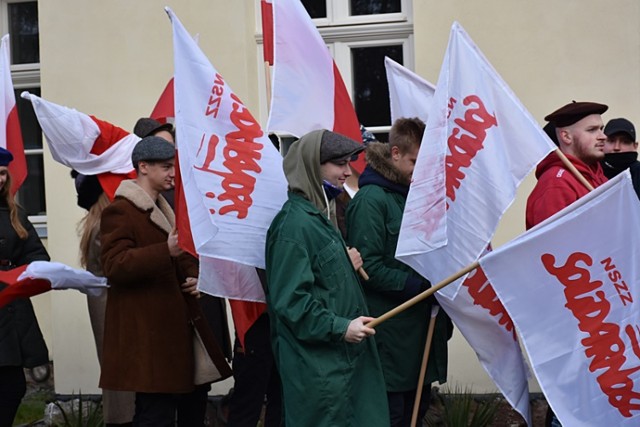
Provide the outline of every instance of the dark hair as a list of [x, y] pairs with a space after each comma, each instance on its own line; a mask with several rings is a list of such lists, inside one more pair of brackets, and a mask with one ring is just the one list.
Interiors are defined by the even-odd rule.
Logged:
[[425, 123], [420, 118], [415, 117], [413, 118], [399, 118], [394, 122], [389, 134], [389, 143], [391, 147], [397, 146], [401, 153], [405, 153], [412, 147], [419, 147], [426, 127]]

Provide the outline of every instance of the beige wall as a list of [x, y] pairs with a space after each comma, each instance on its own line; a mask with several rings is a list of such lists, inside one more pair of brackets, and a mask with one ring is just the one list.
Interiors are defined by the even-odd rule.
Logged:
[[[250, 1], [201, 0], [177, 1], [146, 1], [113, 0], [106, 2], [79, 0], [60, 0], [55, 2], [39, 1], [42, 96], [49, 100], [101, 118], [130, 130], [138, 118], [149, 114], [173, 72], [173, 53], [171, 24], [163, 9], [165, 5], [170, 6], [192, 34], [200, 33], [199, 44], [241, 99], [251, 108], [256, 109], [257, 99], [254, 4]], [[56, 292], [49, 297], [51, 318], [49, 336], [49, 343], [55, 363], [56, 389], [57, 393], [70, 393], [81, 389], [83, 393], [97, 393], [98, 369], [84, 296], [75, 291]], [[55, 163], [49, 154], [45, 152], [46, 188], [48, 215], [49, 249], [54, 260], [78, 266], [76, 225], [84, 212], [76, 206], [74, 187], [67, 168]], [[47, 317], [44, 309], [39, 317]]]
[[[255, 2], [251, 0], [235, 1], [221, 0], [145, 1], [113, 0], [106, 2], [78, 0], [39, 1], [42, 80], [42, 93], [45, 98], [131, 129], [137, 118], [148, 114], [173, 71], [171, 27], [162, 7], [169, 4], [191, 34], [199, 33], [199, 44], [234, 90], [257, 116], [265, 118], [264, 111], [258, 113], [258, 73], [262, 72], [255, 46]], [[640, 67], [640, 33], [637, 29], [640, 5], [636, 0], [597, 1], [593, 0], [536, 1], [514, 0], [413, 0], [415, 30], [415, 69], [421, 75], [435, 84], [452, 22], [459, 21], [536, 119], [542, 122], [543, 116], [572, 99], [601, 101], [612, 106], [605, 119], [623, 115], [640, 123], [639, 71]], [[39, 316], [52, 319], [45, 328], [56, 366], [56, 388], [58, 393], [97, 392], [97, 367], [84, 296], [68, 291], [41, 298]], [[68, 169], [56, 164], [46, 152], [45, 159], [49, 230], [49, 249], [54, 260], [78, 266], [75, 226], [83, 211], [75, 206], [75, 195]], [[451, 346], [450, 382], [471, 385], [479, 392], [495, 390], [467, 345], [457, 333]], [[524, 201], [536, 180], [529, 178], [519, 192], [520, 196], [502, 222], [494, 243], [500, 245], [523, 231]]]

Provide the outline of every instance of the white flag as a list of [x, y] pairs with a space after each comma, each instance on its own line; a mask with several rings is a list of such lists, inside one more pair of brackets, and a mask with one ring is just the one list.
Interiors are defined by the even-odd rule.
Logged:
[[[515, 332], [513, 324], [483, 272], [479, 268], [470, 274], [453, 301], [436, 294], [436, 298], [473, 349], [485, 370], [508, 401], [523, 417], [531, 425], [529, 404], [528, 381], [528, 369], [524, 360]], [[385, 62], [389, 82], [391, 109], [397, 113], [397, 117], [419, 117], [426, 121], [426, 115], [431, 105], [434, 85], [386, 57]]]
[[68, 289], [74, 289], [89, 295], [97, 295], [109, 286], [105, 277], [98, 277], [87, 271], [73, 268], [59, 262], [35, 261], [28, 265], [26, 269], [18, 278], [18, 280], [33, 279], [41, 279], [48, 280], [51, 284], [51, 288], [63, 290]]
[[59, 105], [27, 92], [22, 92], [21, 97], [31, 101], [37, 118], [44, 133], [53, 158], [60, 163], [76, 170], [85, 175], [93, 175], [109, 172], [120, 174], [126, 174], [132, 171], [131, 153], [140, 138], [114, 125], [73, 109]]
[[630, 174], [626, 171], [498, 250], [480, 259], [481, 265], [513, 320], [528, 353], [538, 380], [552, 408], [562, 423], [567, 426], [637, 426], [640, 415], [640, 267], [640, 246], [637, 238], [640, 234], [640, 204], [632, 187]]
[[[273, 15], [274, 59], [271, 106], [267, 129], [276, 132], [286, 132], [299, 137], [313, 130], [327, 129], [349, 137], [358, 142], [362, 141], [359, 122], [352, 103], [339, 71], [327, 47], [304, 6], [299, 0], [272, 0]], [[350, 164], [360, 172], [365, 168], [364, 156], [359, 156], [359, 159]]]
[[433, 96], [435, 91], [435, 86], [415, 73], [389, 58], [385, 56], [385, 67], [389, 90], [391, 118], [391, 123], [393, 123], [399, 118], [404, 117], [409, 118], [416, 117], [420, 118], [423, 122], [427, 123], [429, 110], [431, 108]]
[[[264, 300], [264, 295], [253, 267], [264, 268], [264, 250], [267, 230], [273, 218], [281, 208], [287, 196], [287, 185], [282, 166], [282, 157], [249, 111], [209, 61], [170, 9], [166, 9], [173, 25], [175, 63], [174, 82], [178, 158], [194, 244], [201, 261], [199, 285], [205, 292], [224, 297], [257, 301]], [[239, 270], [251, 285], [248, 289], [238, 290], [236, 281], [224, 280], [236, 275]]]
[[[556, 148], [474, 44], [458, 23], [454, 23], [439, 78], [432, 107], [409, 193], [401, 228], [397, 256], [435, 284], [474, 262], [487, 247], [503, 214], [514, 199], [517, 186], [539, 161]], [[461, 279], [439, 292], [452, 299], [459, 289]]]

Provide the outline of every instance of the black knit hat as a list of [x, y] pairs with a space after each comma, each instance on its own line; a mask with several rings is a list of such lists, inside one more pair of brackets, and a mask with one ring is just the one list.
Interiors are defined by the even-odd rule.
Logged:
[[71, 170], [71, 175], [75, 182], [75, 186], [77, 194], [77, 204], [88, 211], [97, 201], [103, 191], [103, 190], [96, 175], [85, 175], [81, 174], [75, 170]]
[[357, 155], [365, 149], [365, 146], [343, 135], [331, 131], [325, 130], [321, 138], [320, 155], [320, 163], [322, 164], [331, 161], [349, 160], [354, 161]]

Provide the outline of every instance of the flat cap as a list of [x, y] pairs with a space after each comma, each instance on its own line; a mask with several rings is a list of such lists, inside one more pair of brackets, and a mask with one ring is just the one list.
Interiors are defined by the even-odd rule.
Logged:
[[634, 125], [629, 120], [622, 118], [616, 118], [609, 121], [606, 125], [604, 129], [604, 134], [608, 137], [618, 133], [623, 133], [629, 136], [632, 141], [636, 141], [636, 133]]
[[13, 156], [11, 152], [6, 149], [2, 147], [0, 147], [0, 166], [8, 166], [11, 161], [13, 160]]
[[170, 123], [165, 123], [163, 124], [153, 118], [144, 118], [140, 118], [136, 123], [133, 130], [133, 133], [141, 138], [147, 137], [163, 130], [173, 133], [173, 125]]
[[171, 159], [175, 157], [175, 146], [163, 138], [155, 136], [147, 136], [139, 141], [134, 148], [132, 152], [132, 162], [135, 168], [139, 161], [162, 161]]
[[583, 118], [592, 114], [602, 114], [609, 109], [607, 105], [591, 102], [579, 102], [573, 101], [558, 109], [545, 117], [545, 120], [552, 123], [557, 128], [569, 126], [577, 122]]
[[355, 160], [358, 154], [365, 149], [364, 145], [357, 142], [343, 135], [331, 131], [325, 130], [321, 138], [320, 155], [320, 163], [322, 164], [330, 161], [334, 162], [344, 160]]

